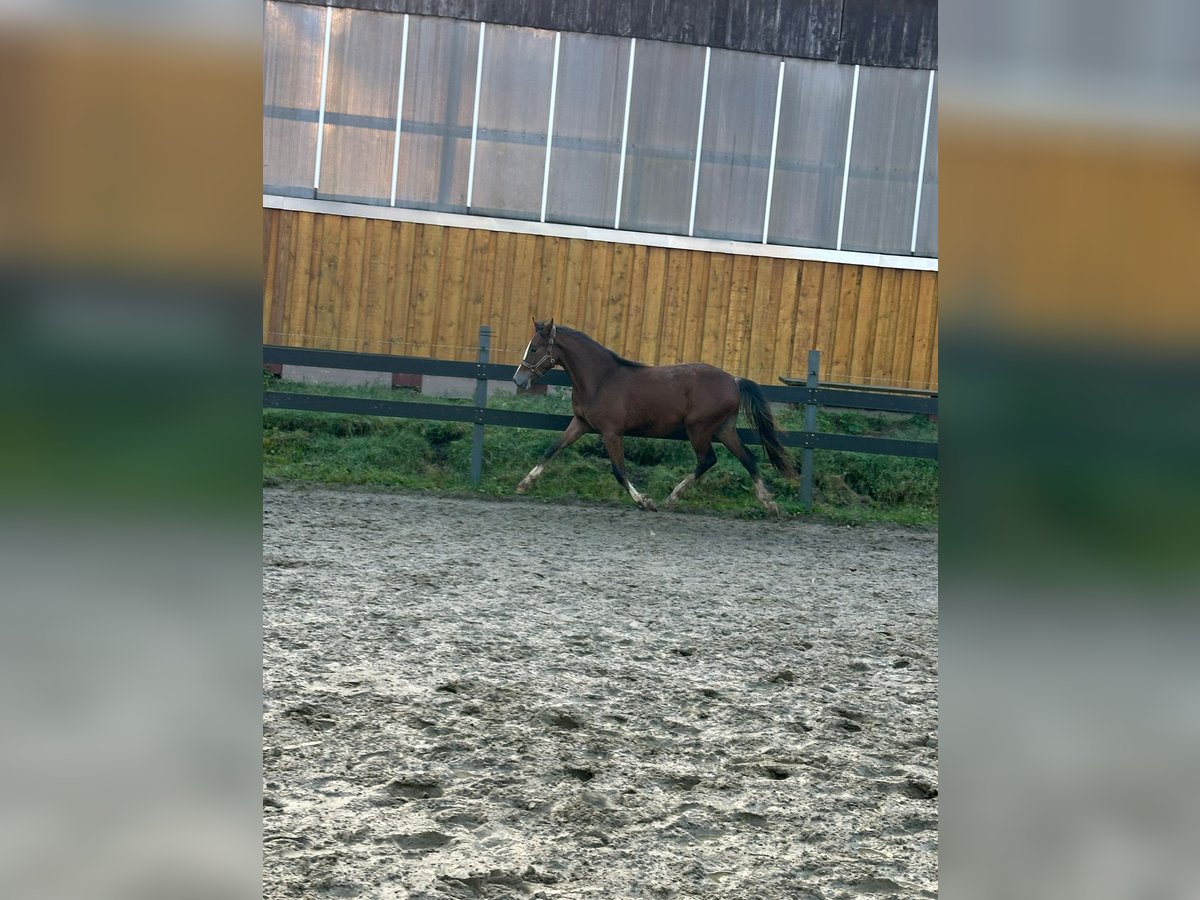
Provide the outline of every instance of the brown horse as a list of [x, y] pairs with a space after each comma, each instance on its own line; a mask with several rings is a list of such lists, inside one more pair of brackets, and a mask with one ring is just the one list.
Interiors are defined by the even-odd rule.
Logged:
[[626, 360], [579, 331], [551, 322], [534, 322], [535, 332], [512, 379], [522, 389], [554, 366], [562, 365], [572, 380], [573, 417], [563, 433], [516, 488], [524, 494], [541, 475], [548, 460], [586, 434], [598, 431], [608, 452], [615, 478], [641, 508], [654, 510], [656, 505], [629, 482], [625, 471], [623, 436], [654, 437], [687, 436], [698, 459], [695, 470], [677, 485], [665, 502], [672, 509], [682, 494], [715, 464], [714, 437], [734, 454], [751, 475], [758, 500], [771, 514], [779, 512], [759, 473], [756, 457], [741, 443], [735, 423], [741, 405], [760, 437], [770, 462], [788, 478], [796, 474], [780, 442], [770, 409], [756, 383], [704, 363], [652, 366]]

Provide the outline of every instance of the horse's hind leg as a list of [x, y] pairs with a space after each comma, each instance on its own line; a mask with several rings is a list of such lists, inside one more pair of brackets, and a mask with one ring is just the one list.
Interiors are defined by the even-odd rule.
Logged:
[[737, 432], [735, 417], [724, 423], [717, 432], [716, 438], [734, 454], [747, 470], [753, 481], [757, 499], [766, 511], [772, 514], [778, 514], [779, 510], [764, 482], [759, 472], [757, 460], [751, 451], [744, 446]]
[[547, 463], [559, 452], [572, 444], [592, 429], [583, 420], [574, 416], [565, 430], [559, 438], [542, 456], [538, 463], [517, 486], [517, 493], [525, 493], [542, 474]]
[[604, 443], [610, 459], [613, 475], [621, 486], [627, 490], [631, 497], [641, 508], [653, 511], [657, 508], [651, 499], [643, 495], [629, 482], [625, 470], [625, 463], [623, 449], [623, 436], [619, 433], [602, 435]]
[[697, 465], [694, 471], [685, 477], [672, 491], [665, 503], [666, 509], [673, 509], [684, 492], [700, 479], [703, 474], [716, 463], [716, 454], [711, 443], [712, 438], [711, 433], [689, 432], [689, 438], [697, 457]]

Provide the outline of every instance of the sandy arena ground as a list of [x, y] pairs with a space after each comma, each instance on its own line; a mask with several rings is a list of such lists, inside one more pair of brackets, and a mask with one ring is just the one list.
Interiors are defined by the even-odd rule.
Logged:
[[264, 496], [264, 897], [477, 898], [782, 898], [935, 897], [937, 889], [937, 539], [933, 531], [734, 519], [637, 511], [632, 505], [572, 506], [270, 488]]

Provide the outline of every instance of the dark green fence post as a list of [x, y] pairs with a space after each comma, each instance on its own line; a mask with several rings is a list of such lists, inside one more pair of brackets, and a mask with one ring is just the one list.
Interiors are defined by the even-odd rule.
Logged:
[[[801, 502], [805, 511], [812, 512], [813, 454], [810, 437], [805, 437], [805, 446], [802, 452], [801, 483]], [[808, 354], [808, 368], [806, 380], [806, 388], [813, 392], [819, 385], [820, 350], [810, 350]], [[805, 404], [805, 419], [804, 424], [805, 432], [809, 434], [816, 432], [817, 404], [814, 397], [810, 395], [810, 402]]]
[[477, 488], [481, 481], [483, 462], [483, 449], [484, 435], [483, 412], [486, 408], [488, 382], [485, 367], [489, 360], [491, 330], [490, 326], [482, 325], [479, 332], [479, 343], [476, 373], [476, 384], [474, 400], [476, 419], [473, 429], [473, 435], [471, 461], [471, 478], [472, 486]]

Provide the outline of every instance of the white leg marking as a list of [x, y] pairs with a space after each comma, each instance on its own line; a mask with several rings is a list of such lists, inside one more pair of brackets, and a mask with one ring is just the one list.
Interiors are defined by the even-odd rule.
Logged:
[[762, 506], [769, 512], [775, 514], [779, 512], [777, 505], [773, 501], [772, 496], [760, 477], [754, 480], [755, 491], [757, 498]]
[[696, 478], [694, 473], [689, 473], [672, 491], [665, 504], [667, 508], [673, 508], [676, 504], [683, 493], [696, 482]]
[[538, 463], [519, 484], [517, 490], [518, 493], [523, 493], [540, 477], [544, 470], [545, 465]]
[[627, 481], [627, 488], [632, 498], [641, 508], [651, 510], [656, 510], [656, 507], [652, 500], [638, 492], [636, 488], [631, 483]]

